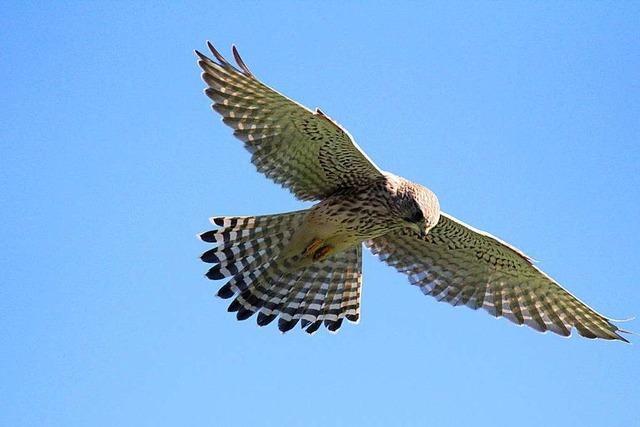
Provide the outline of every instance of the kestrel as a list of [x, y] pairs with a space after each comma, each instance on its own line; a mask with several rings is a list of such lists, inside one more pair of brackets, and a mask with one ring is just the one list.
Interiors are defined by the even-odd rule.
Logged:
[[201, 256], [202, 261], [214, 264], [205, 275], [211, 280], [227, 279], [216, 295], [224, 298], [234, 298], [228, 308], [241, 321], [257, 313], [257, 324], [264, 327], [278, 317], [278, 328], [285, 333], [299, 323], [306, 332], [315, 333], [323, 323], [329, 331], [337, 331], [345, 320], [359, 322], [362, 279], [362, 244], [366, 246], [383, 261], [407, 275], [410, 283], [419, 287], [423, 293], [454, 305], [465, 305], [473, 309], [483, 308], [496, 317], [503, 316], [517, 324], [569, 337], [574, 327], [583, 337], [626, 341], [618, 327], [575, 297], [535, 266], [530, 258], [518, 249], [485, 232], [479, 231], [441, 211], [436, 195], [425, 187], [380, 169], [359, 147], [348, 132], [320, 110], [311, 111], [260, 82], [247, 67], [234, 46], [232, 50], [236, 67], [228, 61], [208, 42], [215, 60], [195, 51], [213, 108], [252, 155], [251, 160], [259, 172], [291, 191], [300, 200], [319, 202], [309, 209], [280, 214], [259, 216], [221, 216], [210, 219], [219, 228], [200, 234], [200, 239], [215, 246]]

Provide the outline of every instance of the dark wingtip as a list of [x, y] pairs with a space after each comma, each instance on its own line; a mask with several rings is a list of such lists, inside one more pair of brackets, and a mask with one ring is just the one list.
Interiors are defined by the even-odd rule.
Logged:
[[220, 260], [217, 255], [217, 248], [215, 248], [207, 251], [203, 253], [200, 257], [201, 260], [206, 263], [216, 263], [220, 262]]
[[237, 299], [234, 299], [228, 307], [227, 310], [229, 312], [236, 312], [240, 310], [240, 308], [242, 308], [240, 303], [239, 303]]
[[620, 334], [620, 333], [632, 335], [636, 335], [635, 333], [628, 331], [620, 329], [613, 333], [617, 336], [617, 339], [628, 344], [631, 344], [630, 340], [621, 335]]
[[257, 324], [262, 327], [267, 325], [273, 321], [277, 316], [278, 315], [272, 314], [268, 315], [262, 312], [259, 312], [257, 319]]
[[340, 318], [337, 320], [332, 322], [330, 321], [326, 321], [325, 319], [325, 324], [329, 331], [333, 332], [337, 332], [337, 331], [341, 326], [343, 322], [344, 318]]
[[194, 52], [199, 59], [206, 62], [206, 61], [210, 60], [208, 57], [201, 52], [196, 49]]
[[234, 293], [230, 285], [228, 283], [224, 285], [218, 290], [218, 291], [216, 295], [221, 298], [226, 299], [231, 298], [234, 294]]
[[280, 331], [284, 333], [292, 329], [298, 323], [299, 319], [292, 319], [288, 321], [281, 318], [280, 318], [278, 322], [278, 327]]
[[318, 320], [314, 322], [305, 329], [305, 332], [312, 334], [316, 332], [322, 324], [322, 320]]
[[255, 312], [247, 309], [243, 307], [241, 307], [237, 312], [236, 316], [237, 320], [242, 321], [247, 319], [251, 317]]
[[631, 342], [627, 339], [618, 334], [617, 333], [618, 337], [618, 340], [623, 342], [627, 344], [631, 344]]
[[206, 42], [208, 47], [211, 52], [222, 65], [229, 65], [229, 63], [219, 52], [213, 45], [210, 41], [206, 40], [208, 41]]
[[350, 315], [346, 315], [347, 320], [348, 320], [351, 322], [357, 323], [359, 320], [359, 315], [357, 314], [348, 314]]
[[241, 57], [235, 45], [232, 45], [232, 52], [235, 60], [238, 66], [249, 76], [253, 76], [252, 72], [249, 69]]
[[217, 231], [213, 230], [212, 231], [208, 231], [206, 232], [200, 233], [197, 237], [204, 242], [209, 243], [215, 243], [216, 241], [215, 236]]
[[220, 269], [220, 265], [217, 265], [213, 267], [204, 275], [211, 280], [219, 280], [225, 278], [225, 275], [221, 273]]

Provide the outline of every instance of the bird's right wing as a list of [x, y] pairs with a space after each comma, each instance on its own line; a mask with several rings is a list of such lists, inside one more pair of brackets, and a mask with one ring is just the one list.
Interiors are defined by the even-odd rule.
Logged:
[[301, 200], [321, 200], [341, 188], [365, 186], [382, 178], [382, 172], [360, 149], [347, 131], [319, 110], [314, 112], [284, 96], [260, 82], [249, 70], [233, 46], [233, 52], [238, 68], [234, 67], [209, 43], [209, 47], [217, 62], [197, 51], [198, 63], [203, 71], [202, 77], [208, 86], [205, 92], [214, 101], [213, 109], [222, 115], [224, 123], [234, 129], [234, 135], [245, 143], [245, 147], [252, 153], [252, 163], [269, 178], [289, 189]]
[[448, 215], [442, 213], [438, 224], [422, 239], [412, 230], [404, 229], [367, 241], [366, 245], [382, 260], [408, 276], [410, 283], [420, 287], [423, 293], [454, 305], [465, 305], [474, 309], [483, 308], [496, 317], [503, 316], [518, 324], [525, 324], [541, 332], [549, 331], [568, 337], [574, 327], [580, 335], [590, 338], [628, 341], [617, 332], [623, 332], [607, 318], [596, 312], [564, 289], [554, 280], [533, 265], [532, 260], [519, 250], [487, 233], [475, 229]]

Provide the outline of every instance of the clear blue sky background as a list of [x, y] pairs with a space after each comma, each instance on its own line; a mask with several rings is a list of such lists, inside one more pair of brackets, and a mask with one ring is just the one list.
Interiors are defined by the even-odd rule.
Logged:
[[[210, 110], [192, 51], [212, 39], [225, 53], [235, 42], [253, 71], [266, 82], [310, 107], [319, 106], [347, 127], [378, 165], [427, 185], [439, 195], [443, 209], [524, 249], [550, 274], [605, 315], [621, 318], [639, 314], [640, 240], [640, 8], [637, 2], [536, 2], [400, 4], [223, 3], [107, 4], [48, 2], [5, 2], [0, 20], [0, 112], [0, 426], [296, 425], [442, 426], [514, 424], [520, 426], [632, 426], [640, 421], [640, 354], [636, 345], [543, 335], [478, 312], [437, 303], [409, 285], [406, 278], [366, 254], [362, 322], [358, 325], [345, 324], [339, 334], [279, 333], [275, 327], [259, 329], [252, 320], [241, 323], [225, 311], [227, 303], [213, 297], [218, 284], [207, 281], [198, 255], [207, 247], [195, 238], [213, 214], [264, 214], [298, 209], [305, 206], [255, 172], [247, 154]], [[637, 320], [623, 326], [640, 331]]]

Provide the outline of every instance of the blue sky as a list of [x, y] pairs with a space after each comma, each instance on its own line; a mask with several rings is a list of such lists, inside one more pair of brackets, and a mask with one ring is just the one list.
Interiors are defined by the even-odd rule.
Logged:
[[[275, 327], [261, 328], [226, 313], [226, 303], [213, 297], [217, 283], [207, 282], [199, 255], [206, 247], [193, 236], [209, 227], [207, 217], [216, 214], [265, 214], [307, 207], [255, 172], [247, 154], [210, 110], [192, 51], [210, 38], [224, 53], [235, 42], [255, 75], [302, 103], [321, 109], [347, 127], [367, 153], [383, 168], [425, 184], [437, 193], [444, 210], [517, 246], [540, 261], [540, 266], [594, 308], [616, 319], [640, 314], [638, 283], [640, 275], [640, 80], [640, 7], [634, 2], [370, 3], [166, 3], [162, 4], [14, 2], [5, 5], [0, 20], [0, 91], [3, 95], [0, 154], [0, 424], [9, 426], [228, 425], [384, 426], [539, 425], [630, 426], [640, 418], [640, 356], [635, 345], [544, 335], [465, 308], [453, 308], [424, 296], [399, 274], [366, 254], [361, 324], [345, 324], [339, 334], [279, 333]], [[640, 331], [637, 320], [623, 326]]]

